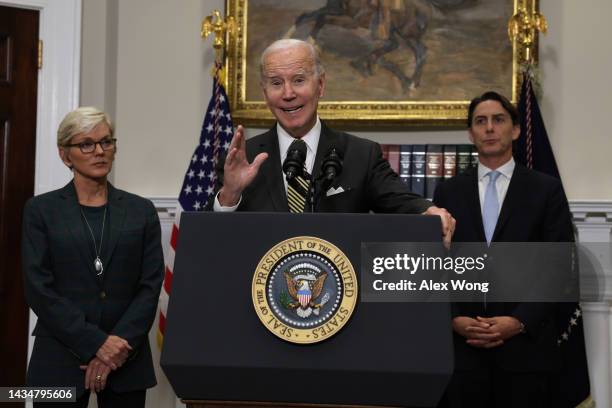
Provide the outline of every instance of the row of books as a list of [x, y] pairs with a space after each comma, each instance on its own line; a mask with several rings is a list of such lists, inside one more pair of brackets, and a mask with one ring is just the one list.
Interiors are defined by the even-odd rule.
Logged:
[[415, 193], [432, 200], [437, 185], [444, 180], [459, 174], [463, 174], [471, 168], [477, 166], [478, 160], [478, 154], [471, 144], [444, 145], [440, 144], [414, 144], [392, 145], [381, 145], [384, 157], [388, 160], [392, 168], [409, 187]]

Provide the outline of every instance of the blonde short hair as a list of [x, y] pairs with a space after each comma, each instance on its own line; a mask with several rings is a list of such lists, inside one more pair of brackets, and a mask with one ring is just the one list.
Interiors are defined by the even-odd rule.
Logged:
[[111, 138], [114, 133], [114, 128], [109, 116], [104, 112], [95, 107], [79, 107], [66, 115], [60, 124], [57, 133], [57, 146], [62, 147], [69, 144], [74, 136], [83, 133], [88, 133], [101, 123], [105, 123], [109, 127]]

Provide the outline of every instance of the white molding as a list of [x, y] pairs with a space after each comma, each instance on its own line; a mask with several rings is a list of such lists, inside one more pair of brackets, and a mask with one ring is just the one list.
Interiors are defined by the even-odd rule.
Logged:
[[591, 393], [598, 407], [609, 407], [612, 400], [612, 391], [610, 388], [610, 382], [612, 379], [612, 360], [610, 359], [612, 348], [612, 307], [610, 302], [582, 302], [584, 328], [586, 348], [591, 386]]
[[612, 201], [584, 200], [576, 200], [570, 202], [570, 208], [576, 222], [592, 220], [596, 222], [600, 222], [612, 224]]
[[153, 203], [158, 212], [160, 218], [167, 218], [169, 217], [174, 218], [176, 214], [176, 209], [178, 205], [178, 199], [174, 197], [148, 197]]
[[56, 130], [64, 115], [78, 106], [79, 100], [81, 29], [81, 0], [0, 0], [0, 5], [39, 10], [39, 37], [43, 42], [43, 65], [38, 74], [35, 180], [34, 194], [40, 194], [60, 187], [71, 179], [71, 174], [59, 159], [56, 144]]
[[612, 315], [612, 304], [609, 302], [581, 302], [581, 307], [583, 311], [595, 314]]
[[41, 9], [45, 8], [48, 4], [50, 0], [0, 0], [0, 5], [4, 6], [31, 9]]

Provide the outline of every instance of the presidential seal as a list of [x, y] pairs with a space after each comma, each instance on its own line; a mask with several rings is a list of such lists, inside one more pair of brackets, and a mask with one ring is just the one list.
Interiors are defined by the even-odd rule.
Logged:
[[252, 299], [256, 313], [265, 327], [281, 339], [295, 343], [306, 344], [319, 342], [336, 334], [348, 322], [356, 304], [358, 291], [356, 275], [352, 265], [344, 253], [331, 243], [315, 237], [296, 237], [285, 240], [269, 250], [260, 261], [254, 275], [252, 285]]

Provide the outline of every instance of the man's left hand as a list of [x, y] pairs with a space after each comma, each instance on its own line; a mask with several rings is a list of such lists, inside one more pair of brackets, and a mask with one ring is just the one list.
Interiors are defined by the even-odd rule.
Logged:
[[510, 316], [496, 316], [488, 318], [482, 317], [477, 317], [478, 321], [490, 324], [490, 331], [499, 333], [499, 339], [506, 340], [520, 333], [521, 331], [522, 325], [520, 321], [514, 317]]
[[446, 209], [434, 206], [430, 206], [422, 215], [436, 215], [440, 217], [442, 222], [442, 232], [444, 245], [448, 249], [450, 246], [452, 236], [455, 230], [456, 220], [452, 216]]

